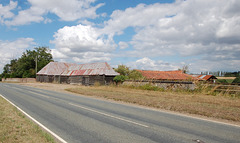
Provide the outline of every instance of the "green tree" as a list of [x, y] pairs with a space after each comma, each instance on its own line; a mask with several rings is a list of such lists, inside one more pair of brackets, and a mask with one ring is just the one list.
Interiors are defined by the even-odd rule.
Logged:
[[129, 79], [136, 80], [140, 80], [144, 79], [144, 78], [141, 73], [142, 72], [140, 72], [136, 70], [131, 70], [129, 75]]
[[129, 67], [128, 67], [124, 65], [119, 65], [117, 66], [119, 67], [114, 70], [119, 73], [121, 75], [128, 76], [130, 72]]
[[119, 67], [114, 70], [120, 74], [120, 75], [115, 77], [114, 80], [116, 83], [123, 82], [127, 79], [136, 80], [140, 80], [144, 79], [144, 78], [140, 72], [136, 70], [130, 70], [129, 67], [128, 67], [124, 65], [119, 65], [117, 66]]
[[[49, 48], [45, 47], [38, 47], [40, 48], [35, 48], [35, 49], [37, 53], [36, 57], [37, 57], [37, 72], [40, 70], [50, 62], [54, 60], [53, 59], [51, 52], [50, 54], [51, 50]], [[36, 58], [34, 59], [36, 60]]]
[[[36, 72], [37, 72], [50, 62], [53, 61], [52, 56], [48, 47], [37, 47], [39, 48], [34, 48], [34, 50], [26, 50], [19, 59], [17, 59], [11, 60], [10, 64], [7, 64], [4, 66], [3, 73], [4, 78], [13, 77], [23, 78], [32, 77], [36, 77]], [[36, 70], [36, 66], [37, 64], [37, 68]]]

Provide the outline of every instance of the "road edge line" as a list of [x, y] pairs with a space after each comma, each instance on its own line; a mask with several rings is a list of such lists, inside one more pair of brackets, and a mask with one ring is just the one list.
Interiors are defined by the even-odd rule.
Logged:
[[0, 96], [15, 107], [29, 118], [41, 127], [52, 135], [58, 140], [63, 143], [68, 143], [66, 141], [52, 131], [39, 122], [35, 119], [25, 112], [19, 107], [17, 106], [1, 94], [0, 95]]

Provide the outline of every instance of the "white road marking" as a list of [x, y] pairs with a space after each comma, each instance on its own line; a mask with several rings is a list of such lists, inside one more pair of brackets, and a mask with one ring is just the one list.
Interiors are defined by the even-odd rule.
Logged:
[[25, 112], [20, 108], [6, 98], [2, 95], [0, 94], [1, 97], [3, 98], [18, 109], [20, 111], [33, 121], [45, 130], [51, 134], [57, 139], [63, 143], [68, 143], [66, 141], [52, 131], [39, 122], [35, 119]]
[[90, 111], [103, 115], [109, 117], [124, 121], [130, 123], [144, 127], [148, 128], [149, 126], [139, 123], [129, 120], [119, 117], [118, 117], [105, 113], [95, 110], [85, 107], [71, 103], [68, 104], [70, 105], [84, 109]]

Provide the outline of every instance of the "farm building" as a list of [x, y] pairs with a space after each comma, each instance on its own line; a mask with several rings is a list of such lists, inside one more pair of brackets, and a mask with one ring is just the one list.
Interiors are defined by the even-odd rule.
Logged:
[[179, 70], [175, 71], [152, 71], [142, 70], [138, 70], [146, 79], [151, 80], [161, 80], [178, 81], [183, 81], [196, 80], [196, 78], [195, 78], [190, 75], [186, 74]]
[[60, 75], [67, 69], [71, 66], [77, 65], [75, 64], [68, 63], [56, 62], [50, 62], [37, 73], [36, 80], [40, 82], [60, 82], [59, 79]]
[[197, 75], [199, 76], [195, 76], [200, 80], [205, 81], [215, 82], [215, 81], [217, 78], [215, 76], [211, 75]]
[[[79, 65], [73, 64], [68, 64], [64, 63], [65, 66], [61, 66], [61, 62], [60, 67], [56, 67], [60, 65], [56, 62], [51, 62], [55, 64], [46, 65], [42, 70], [37, 73], [37, 81], [44, 82], [55, 82], [60, 83], [77, 84], [88, 85], [92, 85], [97, 82], [101, 84], [108, 84], [112, 82], [114, 77], [119, 74], [112, 69], [110, 65], [105, 62], [106, 63], [99, 63], [83, 64]], [[45, 77], [46, 79], [47, 80], [42, 80], [41, 76]], [[50, 72], [52, 69], [53, 73]], [[48, 72], [47, 68], [48, 69], [50, 70]]]

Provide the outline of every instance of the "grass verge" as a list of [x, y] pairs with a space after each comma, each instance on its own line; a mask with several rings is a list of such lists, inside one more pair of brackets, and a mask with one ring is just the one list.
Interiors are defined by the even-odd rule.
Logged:
[[37, 125], [24, 116], [25, 115], [19, 111], [13, 106], [1, 97], [0, 98], [0, 141], [1, 143], [8, 142], [34, 142], [49, 143], [53, 143], [55, 142], [53, 137], [49, 134], [44, 131]]
[[189, 92], [170, 92], [158, 90], [156, 91], [149, 90], [133, 89], [124, 87], [104, 86], [95, 86], [91, 87], [81, 86], [77, 86], [79, 87], [66, 89], [68, 91], [84, 95], [100, 97], [117, 101], [121, 101], [151, 107], [168, 110], [199, 115], [221, 119], [223, 119], [240, 122], [240, 98], [238, 97], [215, 95], [214, 96], [196, 92], [195, 93]]

